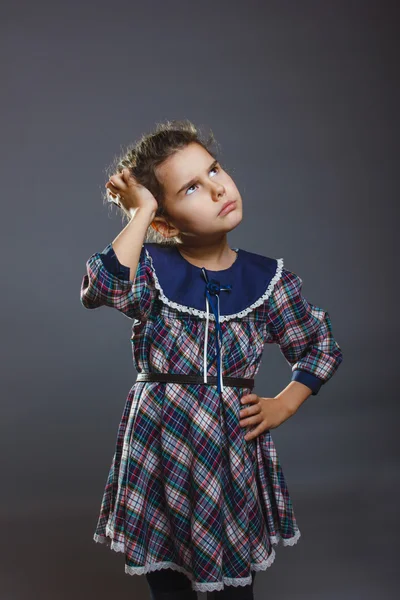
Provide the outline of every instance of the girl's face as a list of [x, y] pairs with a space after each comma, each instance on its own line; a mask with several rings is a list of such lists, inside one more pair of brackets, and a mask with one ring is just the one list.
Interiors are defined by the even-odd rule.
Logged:
[[[191, 245], [196, 237], [203, 242], [206, 237], [209, 242], [217, 241], [224, 235], [236, 227], [242, 221], [242, 198], [232, 178], [220, 165], [203, 147], [196, 143], [192, 143], [170, 157], [159, 166], [156, 171], [157, 177], [164, 187], [165, 191], [165, 207], [168, 214], [167, 221], [170, 225], [169, 231], [161, 226], [166, 220], [162, 217], [154, 217], [158, 230], [160, 225], [163, 233], [167, 238], [179, 235], [184, 244], [185, 236], [191, 236]], [[222, 207], [228, 201], [234, 201], [236, 206], [225, 215], [218, 215]]]

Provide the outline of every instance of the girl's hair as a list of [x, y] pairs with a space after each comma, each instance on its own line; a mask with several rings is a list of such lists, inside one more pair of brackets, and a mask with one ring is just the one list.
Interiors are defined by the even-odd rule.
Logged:
[[[165, 207], [165, 191], [163, 186], [156, 176], [155, 169], [165, 161], [170, 156], [192, 143], [196, 143], [202, 146], [213, 158], [217, 159], [216, 151], [212, 150], [212, 144], [219, 150], [215, 137], [211, 129], [206, 140], [200, 129], [187, 119], [169, 121], [162, 123], [157, 123], [154, 131], [143, 135], [138, 141], [128, 146], [121, 156], [114, 158], [113, 162], [106, 170], [108, 178], [125, 168], [129, 168], [138, 182], [150, 190], [158, 203], [158, 207], [155, 216], [163, 216], [168, 219], [168, 214]], [[176, 245], [180, 243], [179, 235], [167, 239], [150, 224], [144, 242], [153, 242], [161, 244]], [[130, 221], [131, 216], [122, 205], [115, 204], [122, 213], [122, 218]], [[104, 199], [109, 204], [111, 198], [106, 191]]]

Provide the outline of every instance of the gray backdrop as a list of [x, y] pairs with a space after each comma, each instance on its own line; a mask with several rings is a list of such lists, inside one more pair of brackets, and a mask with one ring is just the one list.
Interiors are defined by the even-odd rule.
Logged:
[[[243, 197], [244, 219], [229, 236], [230, 246], [285, 259], [285, 266], [303, 277], [305, 297], [328, 311], [345, 358], [336, 375], [290, 419], [272, 433], [288, 483], [302, 537], [294, 547], [277, 546], [275, 564], [257, 576], [255, 598], [326, 600], [397, 598], [398, 466], [397, 440], [398, 388], [396, 370], [398, 326], [397, 301], [397, 258], [394, 237], [397, 228], [398, 120], [397, 5], [387, 1], [253, 1], [239, 2], [129, 1], [116, 2], [22, 2], [3, 4], [1, 22], [2, 74], [2, 342], [2, 387], [1, 600], [149, 598], [144, 577], [125, 575], [123, 556], [95, 543], [92, 538], [126, 396], [136, 376], [131, 357], [129, 319], [107, 308], [89, 312], [80, 305], [79, 292], [87, 258], [113, 240], [122, 227], [121, 217], [102, 204], [106, 167], [124, 146], [165, 119], [185, 118], [214, 131], [222, 150], [220, 157], [230, 169]], [[274, 396], [290, 381], [290, 368], [276, 346], [267, 346], [255, 390], [259, 395]]]

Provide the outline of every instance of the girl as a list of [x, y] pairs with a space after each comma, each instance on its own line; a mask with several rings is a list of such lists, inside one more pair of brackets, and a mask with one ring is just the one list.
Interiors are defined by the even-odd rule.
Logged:
[[[118, 162], [106, 186], [107, 197], [117, 204], [130, 221], [121, 232], [101, 253], [96, 252], [87, 260], [80, 296], [84, 308], [114, 307], [132, 320], [132, 353], [138, 376], [127, 397], [93, 539], [125, 554], [125, 573], [146, 575], [152, 599], [194, 600], [197, 591], [206, 591], [209, 599], [252, 599], [255, 572], [267, 569], [275, 559], [274, 544], [294, 545], [300, 536], [289, 493], [270, 432], [291, 417], [310, 394], [315, 396], [340, 366], [343, 352], [334, 338], [329, 313], [309, 302], [302, 294], [302, 278], [284, 267], [283, 259], [259, 255], [240, 248], [230, 248], [226, 236], [242, 221], [243, 205], [238, 188], [211, 148], [213, 134], [205, 141], [190, 121], [168, 121], [140, 139]], [[291, 382], [276, 397], [260, 397], [253, 390], [265, 343], [276, 343], [291, 367]]]

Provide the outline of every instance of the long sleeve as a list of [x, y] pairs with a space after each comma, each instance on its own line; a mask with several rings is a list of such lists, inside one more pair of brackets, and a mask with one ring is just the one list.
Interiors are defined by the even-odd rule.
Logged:
[[130, 272], [130, 268], [119, 262], [111, 243], [106, 248], [100, 255], [102, 261], [104, 266], [108, 271], [110, 273], [114, 275], [119, 279], [125, 281], [129, 281]]
[[282, 268], [281, 277], [274, 286], [269, 300], [267, 321], [268, 343], [276, 343], [292, 369], [292, 381], [298, 381], [308, 386], [312, 391], [312, 395], [316, 395], [322, 386], [333, 376], [343, 359], [343, 353], [333, 335], [331, 322], [328, 312], [310, 303], [302, 294], [302, 279], [292, 272]]
[[142, 321], [147, 319], [151, 311], [156, 294], [150, 258], [149, 258], [143, 245], [134, 282], [129, 279], [130, 269], [119, 262], [110, 242], [101, 253], [96, 252], [86, 262], [86, 273], [83, 277], [80, 292], [80, 300], [83, 306], [88, 309], [94, 309], [104, 305], [118, 310], [129, 318]]

